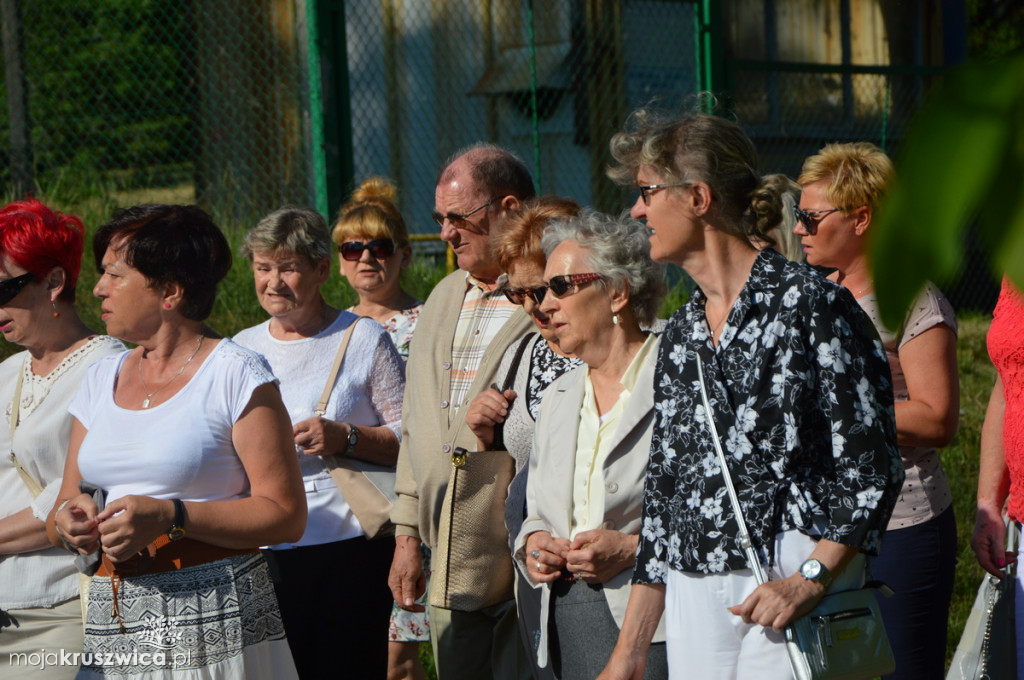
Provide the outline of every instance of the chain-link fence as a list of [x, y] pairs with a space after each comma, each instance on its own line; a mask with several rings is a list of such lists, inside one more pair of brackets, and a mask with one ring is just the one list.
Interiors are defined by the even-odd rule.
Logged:
[[[430, 219], [436, 171], [455, 149], [480, 140], [496, 141], [518, 152], [535, 172], [541, 192], [567, 195], [603, 210], [618, 211], [630, 202], [630, 194], [607, 181], [608, 140], [632, 109], [653, 100], [675, 109], [700, 89], [712, 89], [758, 145], [762, 171], [797, 175], [802, 159], [828, 142], [867, 139], [895, 153], [908, 121], [936, 76], [948, 59], [949, 30], [941, 31], [940, 3], [882, 3], [853, 0], [729, 0], [724, 2], [667, 0], [271, 0], [3, 0], [6, 113], [0, 131], [11, 143], [12, 163], [0, 169], [8, 194], [17, 183], [18, 160], [28, 155], [34, 181], [43, 189], [103, 186], [122, 204], [147, 200], [196, 201], [222, 215], [249, 220], [284, 203], [308, 204], [333, 214], [356, 182], [374, 173], [392, 178], [399, 188], [400, 205], [414, 233], [434, 233]], [[985, 307], [991, 293], [986, 273], [969, 275], [960, 305]], [[19, 9], [23, 50], [13, 48], [11, 8]], [[18, 114], [19, 84], [25, 84], [24, 114]]]

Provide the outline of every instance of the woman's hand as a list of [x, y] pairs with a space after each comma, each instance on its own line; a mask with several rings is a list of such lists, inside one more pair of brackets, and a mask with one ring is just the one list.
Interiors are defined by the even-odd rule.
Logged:
[[101, 548], [100, 541], [99, 521], [97, 517], [98, 509], [91, 495], [82, 493], [63, 504], [59, 511], [54, 514], [54, 521], [57, 531], [66, 543], [78, 549], [79, 553], [92, 554]]
[[1000, 512], [988, 510], [978, 507], [974, 530], [970, 541], [979, 563], [987, 572], [1001, 579], [1005, 575], [1001, 570], [1006, 564], [1016, 562], [1016, 555], [1012, 552], [1006, 550], [1006, 528]]
[[[754, 623], [780, 631], [787, 625], [813, 609], [826, 592], [826, 587], [818, 581], [806, 579], [798, 571], [783, 579], [760, 584], [741, 604], [728, 608], [731, 613], [741, 617], [746, 624]], [[836, 580], [858, 552], [857, 548], [826, 539], [819, 539], [809, 557], [821, 562]]]
[[489, 450], [494, 442], [494, 430], [495, 426], [504, 422], [508, 414], [508, 410], [517, 396], [514, 390], [505, 390], [502, 394], [492, 387], [475, 396], [466, 413], [466, 424], [477, 437], [480, 450]]
[[109, 504], [95, 517], [99, 523], [100, 539], [104, 553], [115, 563], [132, 558], [160, 535], [167, 532], [174, 520], [174, 507], [172, 501], [155, 499], [147, 496], [125, 496]]
[[632, 567], [635, 561], [639, 536], [606, 529], [597, 529], [578, 533], [569, 546], [569, 550], [566, 554], [566, 568], [587, 583], [604, 583], [625, 569]]
[[347, 425], [317, 416], [301, 421], [293, 426], [293, 434], [295, 443], [306, 455], [317, 456], [333, 455], [343, 451], [347, 448], [348, 431]]
[[803, 578], [802, 574], [796, 573], [778, 581], [769, 581], [757, 587], [741, 604], [730, 607], [729, 611], [733, 614], [741, 617], [746, 624], [754, 623], [780, 631], [790, 623], [812, 610], [827, 590], [821, 583]]
[[531, 578], [537, 583], [547, 583], [556, 580], [560, 575], [562, 569], [566, 567], [566, 561], [565, 557], [568, 552], [570, 543], [568, 539], [562, 538], [554, 539], [548, 531], [536, 531], [528, 536], [525, 549], [526, 555], [526, 565]]

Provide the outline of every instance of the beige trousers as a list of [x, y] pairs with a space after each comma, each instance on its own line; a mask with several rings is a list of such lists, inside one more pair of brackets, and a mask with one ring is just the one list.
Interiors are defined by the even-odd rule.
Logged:
[[76, 597], [52, 608], [38, 608], [10, 610], [0, 615], [0, 677], [33, 680], [55, 680], [75, 677], [79, 666], [70, 662], [71, 655], [83, 651], [83, 629], [80, 599]]

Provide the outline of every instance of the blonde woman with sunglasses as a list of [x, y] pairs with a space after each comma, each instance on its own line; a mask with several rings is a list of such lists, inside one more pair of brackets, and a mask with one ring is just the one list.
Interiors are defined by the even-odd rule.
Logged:
[[337, 247], [341, 273], [359, 296], [359, 302], [347, 310], [361, 316], [369, 316], [385, 327], [403, 358], [408, 359], [409, 345], [423, 303], [401, 287], [401, 273], [411, 265], [412, 251], [405, 221], [395, 205], [396, 187], [379, 177], [371, 177], [363, 182], [353, 194], [350, 202], [342, 208], [331, 235]]
[[882, 324], [865, 246], [878, 202], [895, 173], [890, 159], [880, 148], [868, 142], [830, 144], [805, 160], [799, 180], [802, 190], [794, 233], [800, 238], [808, 263], [832, 270], [828, 277], [848, 289], [872, 321], [884, 345], [893, 379], [896, 427], [906, 476], [878, 557], [871, 562], [872, 575], [892, 587], [896, 595], [878, 600], [896, 660], [896, 672], [886, 677], [903, 680], [940, 677], [944, 670], [948, 614], [953, 591], [957, 549], [957, 537], [950, 490], [937, 448], [950, 444], [958, 426], [959, 392], [956, 356], [957, 321], [952, 306], [934, 285], [926, 285], [899, 327], [890, 330]]

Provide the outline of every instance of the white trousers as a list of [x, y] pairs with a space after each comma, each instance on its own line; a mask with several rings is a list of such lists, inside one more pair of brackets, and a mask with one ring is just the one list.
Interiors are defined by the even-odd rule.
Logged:
[[[750, 569], [715, 575], [678, 572], [670, 569], [666, 582], [666, 643], [670, 680], [792, 680], [793, 676], [784, 642], [783, 633], [755, 624], [745, 624], [741, 618], [728, 612], [726, 608], [742, 603], [758, 585]], [[797, 531], [787, 531], [775, 537], [775, 565], [770, 571], [764, 566], [770, 580], [779, 580], [796, 572], [815, 547], [815, 540]], [[832, 591], [862, 586], [864, 570], [863, 557], [857, 556], [833, 583]]]

